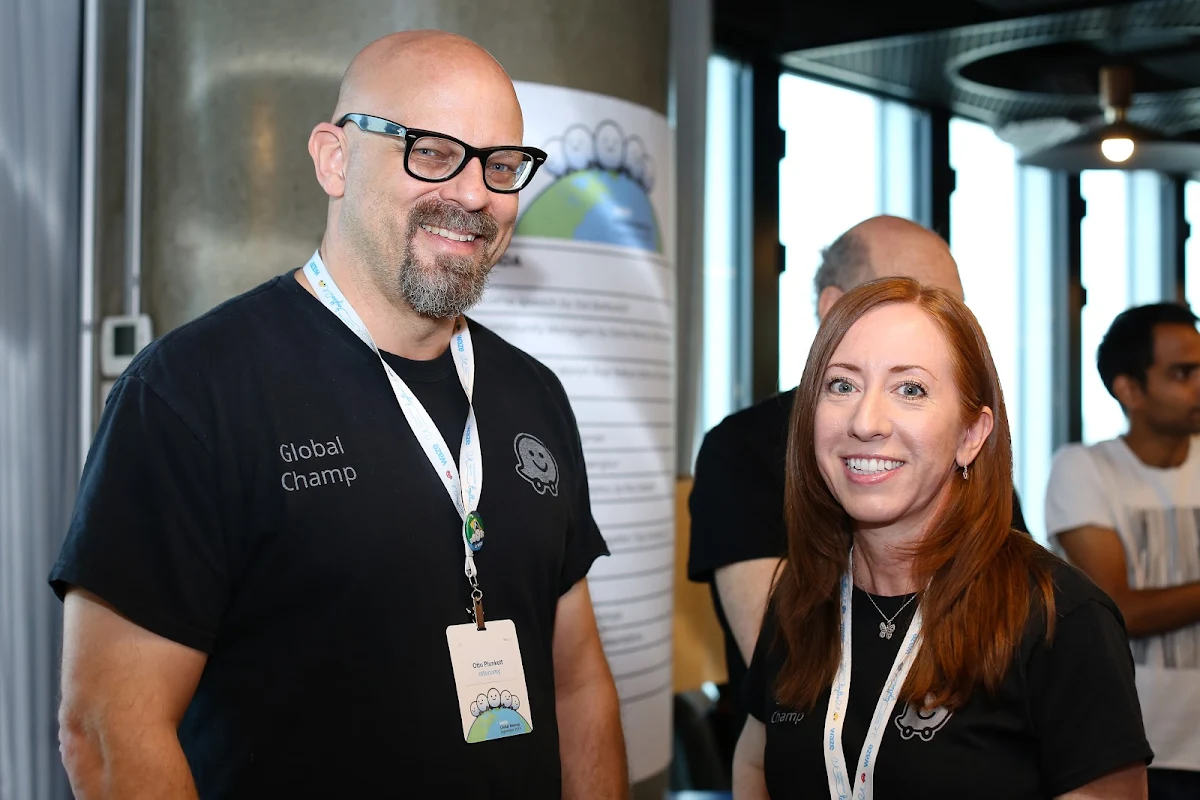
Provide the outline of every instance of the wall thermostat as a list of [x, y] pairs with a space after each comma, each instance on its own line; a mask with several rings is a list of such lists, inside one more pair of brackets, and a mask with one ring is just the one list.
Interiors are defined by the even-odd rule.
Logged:
[[105, 317], [102, 321], [100, 333], [101, 351], [101, 372], [105, 378], [117, 378], [123, 372], [138, 352], [152, 341], [152, 327], [150, 318], [144, 314]]

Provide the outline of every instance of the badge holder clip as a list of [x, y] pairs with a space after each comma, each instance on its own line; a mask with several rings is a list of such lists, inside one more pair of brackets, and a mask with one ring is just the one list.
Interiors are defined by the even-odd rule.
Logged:
[[483, 593], [477, 586], [472, 592], [473, 610], [473, 616], [478, 630], [482, 631], [486, 630], [484, 612], [482, 602]]
[[471, 596], [473, 608], [468, 608], [467, 612], [473, 619], [476, 625], [477, 630], [482, 631], [486, 630], [484, 612], [482, 600], [483, 598], [483, 593], [474, 574], [468, 576], [472, 589]]

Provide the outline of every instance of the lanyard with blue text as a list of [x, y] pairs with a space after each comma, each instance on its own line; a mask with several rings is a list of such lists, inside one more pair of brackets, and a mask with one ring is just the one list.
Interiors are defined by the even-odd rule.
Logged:
[[474, 359], [470, 330], [464, 318], [458, 320], [451, 340], [456, 370], [468, 401], [468, 413], [460, 448], [458, 465], [449, 455], [449, 449], [427, 411], [382, 356], [367, 328], [330, 275], [317, 250], [304, 269], [305, 276], [319, 300], [369, 347], [379, 358], [402, 412], [435, 471], [440, 477], [461, 519], [465, 556], [464, 572], [472, 588], [473, 612], [478, 629], [484, 629], [482, 598], [474, 555], [482, 547], [484, 532], [477, 510], [483, 483], [483, 469], [479, 436], [473, 404]]
[[847, 572], [841, 579], [840, 627], [841, 655], [831, 692], [825, 723], [823, 743], [831, 800], [871, 800], [873, 796], [873, 775], [880, 745], [889, 718], [914, 660], [919, 643], [922, 623], [921, 612], [918, 607], [880, 695], [865, 738], [854, 777], [847, 775], [841, 740], [851, 680], [851, 638], [853, 554], [852, 548]]

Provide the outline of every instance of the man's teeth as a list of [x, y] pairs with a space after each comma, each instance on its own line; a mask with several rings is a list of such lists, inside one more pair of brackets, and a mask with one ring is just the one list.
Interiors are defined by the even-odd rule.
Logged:
[[446, 238], [454, 241], [465, 242], [472, 242], [476, 237], [472, 234], [462, 234], [442, 228], [425, 225], [421, 225], [422, 229], [432, 234]]
[[849, 458], [844, 460], [853, 472], [860, 474], [877, 474], [889, 471], [902, 466], [904, 462], [874, 458]]

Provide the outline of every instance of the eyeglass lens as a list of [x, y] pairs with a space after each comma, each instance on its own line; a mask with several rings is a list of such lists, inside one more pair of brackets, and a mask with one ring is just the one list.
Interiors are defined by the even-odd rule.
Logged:
[[[466, 156], [462, 146], [450, 140], [438, 137], [422, 137], [413, 142], [408, 151], [409, 169], [419, 177], [434, 180], [445, 178], [456, 171]], [[530, 156], [520, 151], [510, 150], [501, 150], [489, 153], [484, 172], [485, 182], [490, 188], [503, 191], [520, 188], [525, 182], [533, 162]]]

